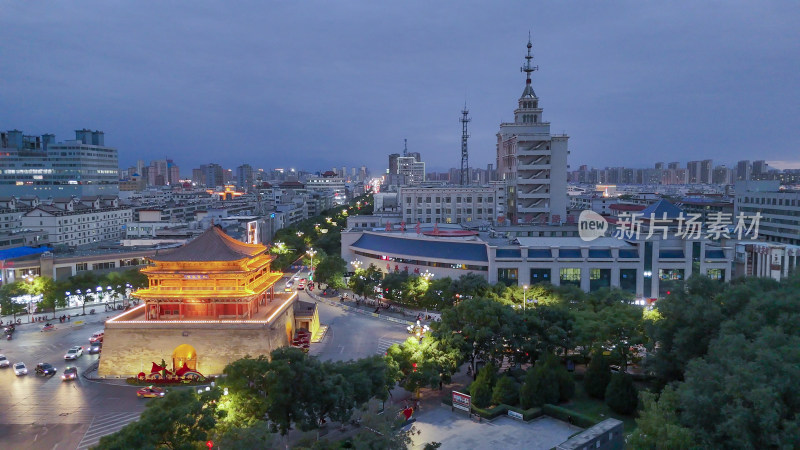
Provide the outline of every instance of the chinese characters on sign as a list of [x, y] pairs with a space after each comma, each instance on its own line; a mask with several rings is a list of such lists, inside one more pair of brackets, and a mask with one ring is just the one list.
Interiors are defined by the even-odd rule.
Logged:
[[[722, 238], [751, 239], [757, 239], [759, 223], [762, 217], [759, 212], [751, 216], [740, 213], [734, 222], [732, 214], [719, 212], [708, 213], [708, 222], [701, 222], [701, 214], [685, 214], [681, 212], [677, 218], [667, 218], [666, 213], [659, 217], [652, 214], [648, 217], [643, 217], [642, 213], [630, 212], [620, 213], [617, 225], [617, 229], [614, 234], [618, 239], [638, 239], [643, 236], [648, 239], [655, 235], [666, 238], [671, 227], [675, 232], [675, 236], [689, 240], [695, 240], [703, 238], [718, 240]], [[646, 235], [643, 230], [643, 226], [647, 228]]]
[[467, 412], [471, 412], [471, 396], [466, 394], [461, 393], [453, 390], [452, 395], [452, 406], [455, 408], [467, 411]]

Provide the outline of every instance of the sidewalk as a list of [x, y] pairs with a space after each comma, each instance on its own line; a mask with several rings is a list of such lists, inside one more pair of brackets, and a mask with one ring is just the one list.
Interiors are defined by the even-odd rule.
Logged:
[[[55, 315], [52, 311], [47, 311], [30, 314], [17, 314], [16, 318], [19, 322], [18, 326], [22, 326], [33, 323], [39, 326], [45, 322], [35, 321], [35, 318], [43, 317], [45, 321], [58, 321], [61, 316], [71, 316], [72, 320], [83, 316], [84, 306], [56, 309]], [[90, 311], [94, 308], [95, 315], [113, 311], [106, 311], [105, 306], [107, 303], [110, 307], [113, 303], [96, 302], [85, 304], [85, 315], [90, 315]], [[14, 315], [2, 315], [0, 319], [4, 325], [14, 320]], [[113, 310], [114, 313], [122, 312], [122, 310]], [[122, 304], [122, 300], [115, 303], [118, 305]]]

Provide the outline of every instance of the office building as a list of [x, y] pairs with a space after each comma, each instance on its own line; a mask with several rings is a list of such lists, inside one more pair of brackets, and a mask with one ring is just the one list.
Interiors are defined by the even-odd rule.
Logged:
[[529, 40], [527, 47], [528, 51], [523, 69], [526, 74], [526, 84], [514, 113], [514, 121], [509, 123], [501, 123], [497, 134], [496, 157], [498, 180], [507, 181], [507, 213], [511, 223], [559, 223], [566, 218], [567, 194], [567, 171], [568, 135], [551, 135], [549, 122], [544, 121], [543, 112], [531, 83], [531, 73], [539, 68], [531, 65], [533, 57], [531, 53], [532, 44]]
[[773, 243], [780, 243], [800, 246], [800, 191], [794, 190], [781, 190], [779, 181], [775, 180], [768, 181], [740, 181], [735, 184], [735, 215], [744, 214], [749, 217], [753, 216], [757, 213], [762, 214], [758, 230], [759, 239]]
[[0, 196], [17, 196], [36, 195], [41, 198], [66, 196], [105, 195], [116, 195], [118, 191], [119, 168], [117, 149], [105, 146], [103, 131], [76, 130], [76, 139], [57, 143], [54, 135], [26, 136], [20, 131], [16, 130], [0, 133]]
[[399, 189], [398, 198], [403, 220], [406, 224], [427, 223], [460, 223], [465, 226], [495, 223], [497, 216], [503, 216], [505, 212], [504, 198], [505, 192], [504, 183], [496, 183], [491, 186], [455, 186], [433, 187], [414, 187], [404, 186]]

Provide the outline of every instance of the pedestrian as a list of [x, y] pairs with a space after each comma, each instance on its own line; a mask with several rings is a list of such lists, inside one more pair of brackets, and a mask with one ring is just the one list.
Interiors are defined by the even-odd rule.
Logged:
[[70, 321], [70, 315], [67, 315], [67, 321]]

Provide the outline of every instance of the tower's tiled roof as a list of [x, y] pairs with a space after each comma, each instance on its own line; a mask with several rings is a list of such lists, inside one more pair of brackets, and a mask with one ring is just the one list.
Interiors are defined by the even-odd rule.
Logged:
[[178, 248], [158, 253], [150, 259], [154, 261], [174, 262], [183, 261], [191, 262], [234, 261], [252, 257], [264, 252], [266, 247], [259, 244], [247, 244], [230, 237], [217, 226], [213, 226], [193, 240]]

